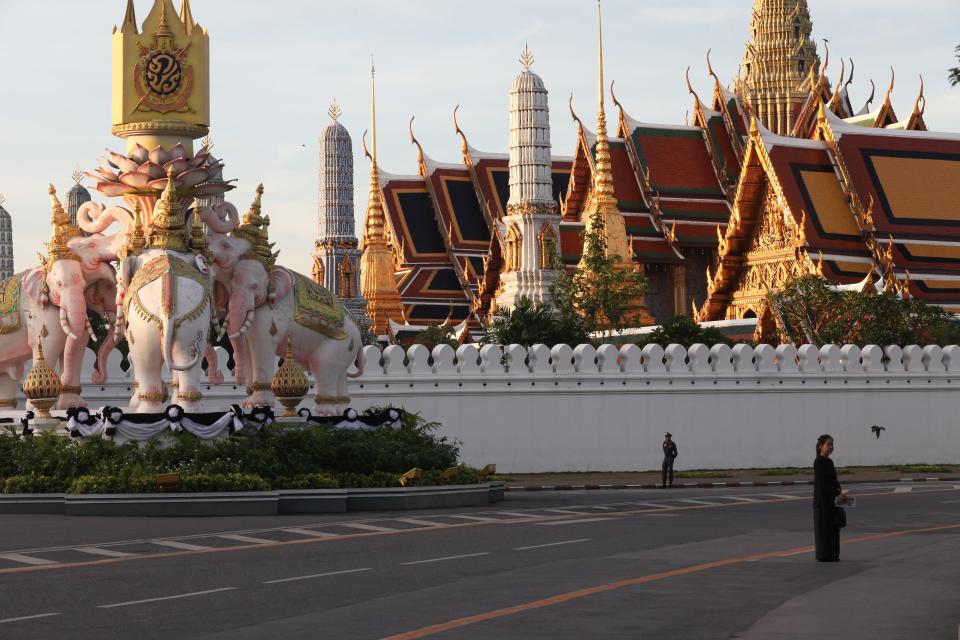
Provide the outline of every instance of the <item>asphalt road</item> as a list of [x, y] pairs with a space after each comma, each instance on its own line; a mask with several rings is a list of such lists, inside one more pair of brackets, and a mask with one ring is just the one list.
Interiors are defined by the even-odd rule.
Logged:
[[372, 638], [512, 638], [606, 638], [893, 639], [956, 640], [960, 621], [960, 484], [929, 483], [913, 485], [855, 485], [857, 504], [842, 535], [841, 563], [816, 563], [812, 556], [812, 513], [809, 487], [509, 493], [505, 502], [488, 508], [326, 516], [193, 519], [88, 518], [57, 516], [0, 516], [0, 638], [138, 639]]

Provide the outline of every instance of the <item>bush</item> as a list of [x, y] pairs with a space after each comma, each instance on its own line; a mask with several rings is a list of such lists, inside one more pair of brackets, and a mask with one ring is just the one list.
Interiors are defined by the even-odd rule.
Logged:
[[75, 494], [104, 494], [127, 493], [146, 493], [156, 491], [155, 478], [143, 476], [85, 475], [76, 478], [70, 483], [68, 492]]
[[573, 346], [583, 343], [589, 343], [590, 339], [579, 316], [574, 313], [565, 314], [550, 305], [533, 303], [528, 297], [521, 297], [513, 309], [501, 307], [497, 309], [487, 329], [487, 338], [490, 342], [503, 345], [518, 344], [528, 347], [534, 344], [544, 344], [552, 347], [557, 344], [567, 344]]
[[245, 473], [229, 473], [225, 474], [200, 474], [184, 477], [181, 482], [180, 491], [185, 492], [218, 492], [265, 491], [271, 490], [271, 484], [258, 475]]
[[650, 333], [644, 336], [636, 343], [641, 347], [647, 344], [658, 344], [665, 347], [671, 344], [680, 344], [687, 348], [698, 343], [704, 344], [711, 347], [716, 344], [726, 344], [732, 347], [735, 343], [714, 327], [704, 328], [687, 316], [678, 315], [669, 319]]
[[312, 489], [339, 488], [340, 484], [336, 478], [330, 475], [323, 473], [311, 473], [279, 478], [273, 483], [273, 489], [281, 490], [282, 489], [291, 490]]

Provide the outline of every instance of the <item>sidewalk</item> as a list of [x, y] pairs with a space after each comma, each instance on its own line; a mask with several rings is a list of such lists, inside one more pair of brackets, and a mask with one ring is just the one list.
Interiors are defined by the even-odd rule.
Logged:
[[[657, 488], [661, 480], [660, 470], [636, 472], [592, 472], [570, 473], [510, 474], [497, 475], [496, 479], [505, 482], [507, 491], [586, 490], [614, 489]], [[784, 486], [813, 484], [813, 469], [792, 469], [779, 469], [695, 470], [691, 471], [675, 469], [673, 488], [714, 488], [746, 486]], [[877, 482], [899, 482], [960, 481], [960, 465], [905, 465], [901, 467], [854, 467], [837, 469], [840, 485]]]

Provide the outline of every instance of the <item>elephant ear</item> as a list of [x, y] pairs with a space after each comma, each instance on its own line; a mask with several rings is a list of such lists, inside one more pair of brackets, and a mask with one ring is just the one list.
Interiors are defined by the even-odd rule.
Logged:
[[284, 297], [292, 290], [294, 282], [293, 277], [287, 270], [281, 267], [275, 267], [270, 274], [270, 281], [272, 291], [270, 295], [270, 305], [272, 308], [276, 300]]
[[37, 267], [27, 272], [23, 277], [21, 288], [21, 295], [33, 301], [42, 307], [46, 307], [49, 303], [49, 299], [45, 289], [45, 272], [41, 267]]

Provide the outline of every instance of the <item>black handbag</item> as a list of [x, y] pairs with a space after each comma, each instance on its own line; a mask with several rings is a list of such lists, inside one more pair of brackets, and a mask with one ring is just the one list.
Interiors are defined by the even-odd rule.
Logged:
[[847, 525], [847, 516], [846, 512], [844, 508], [839, 506], [835, 506], [834, 521], [836, 527], [842, 529]]

